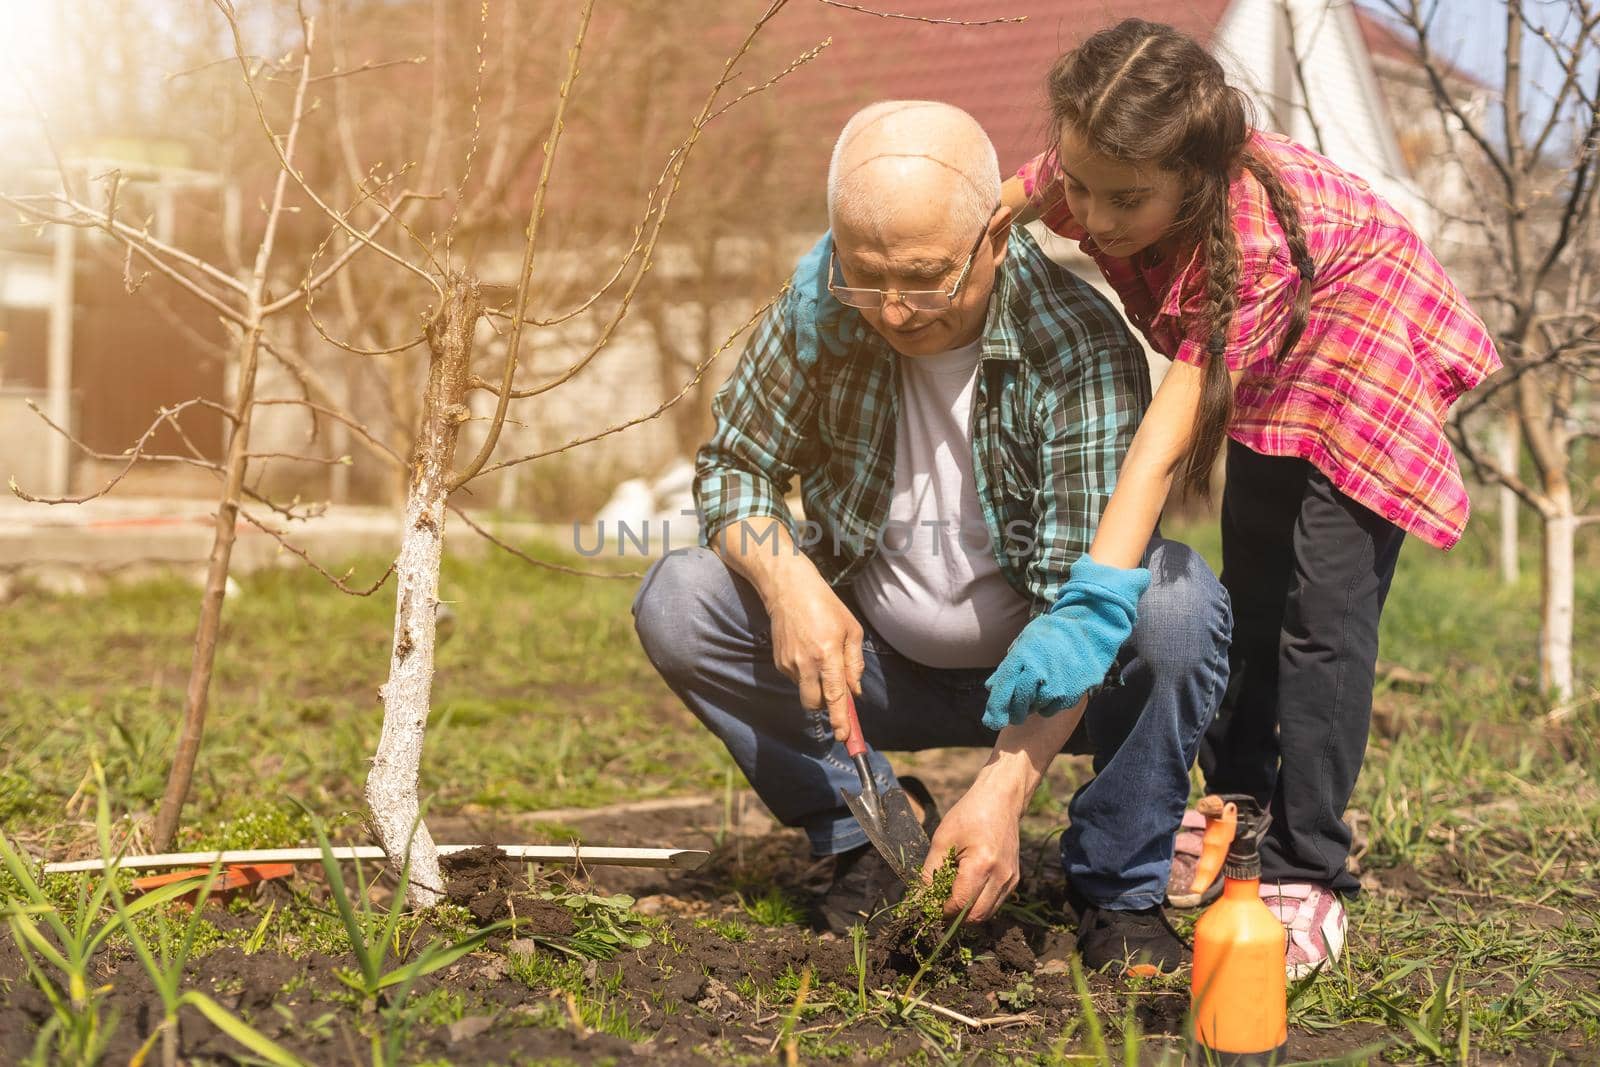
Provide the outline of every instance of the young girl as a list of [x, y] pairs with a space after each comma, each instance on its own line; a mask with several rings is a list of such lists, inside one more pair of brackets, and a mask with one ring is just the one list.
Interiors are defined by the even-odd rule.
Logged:
[[1351, 837], [1342, 817], [1362, 762], [1368, 734], [1380, 615], [1405, 533], [1447, 549], [1461, 537], [1470, 504], [1442, 425], [1450, 403], [1500, 365], [1485, 328], [1405, 219], [1362, 181], [1312, 151], [1248, 124], [1246, 100], [1204, 48], [1171, 27], [1131, 19], [1094, 35], [1056, 63], [1047, 82], [1056, 144], [1007, 183], [1007, 202], [1080, 244], [1120, 295], [1129, 318], [1172, 363], [1133, 442], [1088, 555], [1110, 568], [1136, 569], [1175, 476], [1202, 493], [1226, 438], [1226, 486], [1222, 499], [1223, 575], [1235, 612], [1230, 691], [1201, 753], [1209, 790], [1250, 794], [1270, 810], [1273, 825], [1262, 849], [1262, 893], [1290, 930], [1289, 970], [1296, 977], [1338, 957], [1346, 926], [1340, 896], [1358, 890], [1345, 865]]

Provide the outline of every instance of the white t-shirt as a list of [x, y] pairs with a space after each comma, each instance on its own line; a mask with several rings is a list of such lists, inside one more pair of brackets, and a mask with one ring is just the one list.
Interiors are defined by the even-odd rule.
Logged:
[[982, 342], [932, 356], [898, 357], [900, 377], [894, 485], [888, 520], [876, 552], [855, 583], [854, 590], [866, 620], [900, 653], [922, 664], [943, 668], [996, 666], [1029, 618], [1029, 602], [1007, 583], [994, 557], [973, 476], [970, 411]]

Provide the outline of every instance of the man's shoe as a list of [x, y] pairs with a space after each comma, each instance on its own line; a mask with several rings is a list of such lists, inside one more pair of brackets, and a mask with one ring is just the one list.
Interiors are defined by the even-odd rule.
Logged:
[[[813, 926], [819, 930], [845, 937], [850, 929], [900, 900], [904, 894], [905, 885], [875, 847], [870, 844], [837, 855], [830, 885], [815, 906]], [[913, 776], [901, 776], [899, 782], [901, 787], [922, 811], [922, 826], [931, 838], [941, 818], [936, 801], [923, 783]]]
[[1303, 882], [1263, 883], [1260, 889], [1261, 898], [1284, 925], [1287, 934], [1286, 957], [1286, 973], [1289, 980], [1298, 980], [1310, 974], [1319, 967], [1325, 969], [1337, 961], [1344, 945], [1347, 931], [1346, 910], [1339, 896], [1326, 886]]
[[879, 912], [900, 900], [906, 888], [893, 869], [873, 845], [867, 844], [837, 855], [832, 880], [815, 907], [814, 926], [820, 931], [827, 931], [842, 937], [847, 935], [851, 927], [866, 921]]
[[1112, 966], [1120, 973], [1144, 977], [1176, 972], [1190, 965], [1192, 958], [1189, 949], [1168, 923], [1160, 905], [1138, 910], [1109, 910], [1089, 903], [1080, 911], [1077, 950], [1085, 968], [1098, 971]]

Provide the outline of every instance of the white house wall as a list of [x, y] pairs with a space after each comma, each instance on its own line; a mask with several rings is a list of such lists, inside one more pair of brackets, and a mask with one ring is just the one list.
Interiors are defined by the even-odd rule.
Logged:
[[[1219, 24], [1212, 49], [1234, 80], [1251, 95], [1262, 121], [1315, 150], [1321, 130], [1321, 153], [1365, 179], [1428, 237], [1434, 228], [1426, 202], [1404, 170], [1394, 132], [1352, 6], [1323, 0], [1235, 0]], [[1310, 98], [1309, 116], [1295, 75], [1285, 19], [1285, 2], [1293, 13], [1296, 45]]]

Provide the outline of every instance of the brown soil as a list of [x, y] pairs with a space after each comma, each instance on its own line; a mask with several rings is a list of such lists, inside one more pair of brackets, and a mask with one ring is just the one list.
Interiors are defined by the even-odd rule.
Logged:
[[[511, 956], [545, 944], [512, 938], [561, 938], [575, 929], [571, 910], [538, 896], [523, 878], [527, 869], [487, 847], [447, 857], [448, 899], [484, 925], [515, 917], [519, 929], [411, 988], [415, 998], [442, 988], [461, 998], [465, 1016], [454, 1022], [418, 1021], [404, 1043], [404, 1062], [443, 1059], [458, 1064], [548, 1061], [686, 1064], [769, 1061], [793, 1008], [793, 977], [810, 970], [813, 993], [795, 1031], [827, 1036], [827, 1047], [840, 1061], [901, 1060], [920, 1053], [938, 1060], [917, 1030], [890, 1012], [857, 1013], [858, 980], [852, 942], [797, 926], [761, 928], [741, 905], [776, 885], [802, 903], [825, 885], [828, 864], [812, 861], [797, 830], [774, 829], [726, 840], [703, 867], [693, 872], [592, 869], [578, 884], [599, 891], [633, 893], [639, 910], [661, 922], [651, 945], [587, 967], [582, 1001], [600, 1001], [632, 1024], [628, 1040], [574, 1020], [579, 1003], [552, 989], [532, 988], [512, 975]], [[917, 989], [936, 1004], [980, 1019], [1028, 1010], [1036, 1022], [977, 1031], [950, 1022], [962, 1034], [958, 1057], [1037, 1058], [1083, 1013], [1069, 968], [1072, 922], [1054, 862], [1031, 863], [1036, 853], [1052, 858], [1055, 846], [1041, 838], [1025, 845], [1023, 898], [1043, 925], [1011, 916], [969, 932]], [[335, 972], [355, 965], [352, 957], [311, 954], [297, 957], [266, 949], [252, 956], [230, 946], [193, 961], [187, 980], [312, 1064], [369, 1062], [368, 1041], [357, 1027], [373, 1028]], [[97, 958], [94, 980], [110, 987], [106, 1003], [120, 1018], [104, 1063], [125, 1063], [160, 1020], [159, 1000], [136, 958], [113, 944]], [[1130, 1007], [1143, 1032], [1181, 1048], [1186, 992], [1181, 983], [1134, 992], [1114, 977], [1091, 974], [1088, 982], [1103, 1021], [1118, 1026]], [[9, 938], [0, 943], [0, 1063], [21, 1062], [50, 1012]], [[725, 826], [720, 799], [709, 807], [656, 811], [630, 825], [625, 815], [607, 815], [604, 829], [583, 825], [585, 839], [613, 844], [698, 844]], [[892, 922], [872, 931], [868, 946], [867, 998], [877, 1008], [876, 989], [902, 988], [917, 962]], [[235, 1063], [244, 1055], [240, 1046], [192, 1011], [183, 1016], [180, 1053], [187, 1062]], [[1296, 1060], [1327, 1057], [1382, 1041], [1387, 1035], [1377, 1027], [1348, 1027], [1336, 1033], [1293, 1033], [1290, 1050]], [[1384, 871], [1385, 889], [1414, 891], [1416, 871]], [[253, 926], [258, 916], [217, 913], [230, 926]], [[748, 936], [731, 941], [715, 921], [740, 924]], [[308, 868], [299, 877], [299, 892], [320, 895]], [[425, 944], [431, 931], [426, 925], [414, 944]], [[788, 976], [784, 996], [773, 985]]]

